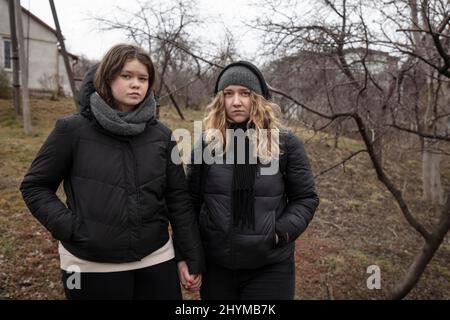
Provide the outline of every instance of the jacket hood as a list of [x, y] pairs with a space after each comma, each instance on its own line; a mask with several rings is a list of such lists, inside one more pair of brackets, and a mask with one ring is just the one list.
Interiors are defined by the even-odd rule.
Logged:
[[94, 76], [99, 64], [96, 64], [88, 70], [82, 82], [81, 87], [78, 94], [77, 100], [82, 112], [87, 110], [90, 109], [90, 96], [96, 91], [94, 85]]

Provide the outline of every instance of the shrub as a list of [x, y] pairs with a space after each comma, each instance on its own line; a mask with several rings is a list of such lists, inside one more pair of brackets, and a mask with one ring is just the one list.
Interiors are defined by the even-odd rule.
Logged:
[[3, 99], [11, 99], [12, 97], [12, 89], [11, 82], [9, 76], [4, 70], [0, 70], [0, 98]]

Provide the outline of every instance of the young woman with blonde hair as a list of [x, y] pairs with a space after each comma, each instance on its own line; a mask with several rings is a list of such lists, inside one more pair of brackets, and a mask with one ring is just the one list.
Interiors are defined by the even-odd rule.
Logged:
[[[263, 76], [256, 66], [248, 62], [240, 61], [229, 65], [222, 71], [216, 82], [214, 99], [207, 108], [208, 114], [204, 120], [204, 134], [193, 150], [191, 163], [188, 167], [187, 177], [195, 212], [198, 217], [202, 239], [205, 250], [207, 270], [202, 279], [201, 299], [293, 299], [295, 288], [295, 263], [294, 258], [295, 240], [304, 232], [313, 216], [319, 201], [315, 188], [309, 161], [301, 141], [293, 133], [282, 126], [278, 117], [279, 107], [270, 101], [270, 93]], [[195, 153], [210, 154], [213, 162], [194, 163]]]

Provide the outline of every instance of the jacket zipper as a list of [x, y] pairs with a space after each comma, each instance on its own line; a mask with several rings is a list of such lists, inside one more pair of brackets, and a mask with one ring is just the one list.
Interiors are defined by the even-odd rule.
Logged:
[[[135, 154], [134, 155], [133, 149], [130, 142], [128, 141], [127, 140], [127, 145], [129, 149], [130, 153], [132, 157], [133, 167], [133, 171], [134, 185], [136, 193], [137, 198], [136, 215], [136, 221], [139, 218], [138, 224], [142, 225], [142, 217], [139, 213], [140, 199], [140, 195], [138, 186], [137, 175], [137, 166]], [[136, 257], [137, 258], [138, 258], [136, 252], [133, 250]]]

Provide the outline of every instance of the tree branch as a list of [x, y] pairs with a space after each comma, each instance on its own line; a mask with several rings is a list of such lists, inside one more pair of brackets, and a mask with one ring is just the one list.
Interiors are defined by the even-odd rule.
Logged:
[[323, 175], [339, 166], [343, 165], [354, 157], [361, 153], [366, 152], [368, 151], [365, 149], [363, 149], [351, 154], [351, 155], [344, 159], [340, 162], [334, 165], [333, 166], [322, 171], [313, 178], [315, 179], [319, 177], [319, 176]]

